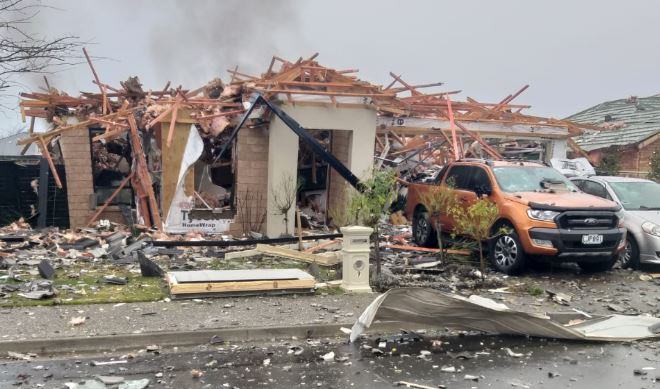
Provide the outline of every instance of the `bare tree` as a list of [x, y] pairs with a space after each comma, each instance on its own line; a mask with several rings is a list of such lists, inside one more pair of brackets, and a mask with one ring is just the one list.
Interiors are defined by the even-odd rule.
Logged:
[[301, 186], [301, 183], [296, 180], [296, 178], [289, 174], [283, 172], [279, 185], [275, 188], [271, 187], [272, 201], [274, 206], [279, 214], [283, 215], [284, 219], [286, 236], [289, 234], [288, 225], [289, 218], [288, 217], [289, 210], [293, 207], [296, 199], [297, 193]]
[[82, 43], [78, 41], [78, 37], [69, 35], [53, 38], [45, 37], [31, 31], [30, 25], [41, 10], [46, 6], [37, 0], [0, 0], [0, 94], [9, 88], [18, 85], [17, 77], [23, 74], [35, 73], [42, 74], [54, 70], [59, 67], [73, 64], [72, 59], [76, 58], [75, 52], [81, 47]]

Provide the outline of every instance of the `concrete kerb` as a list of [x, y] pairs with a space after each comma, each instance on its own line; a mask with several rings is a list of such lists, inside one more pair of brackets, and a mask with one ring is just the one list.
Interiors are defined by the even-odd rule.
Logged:
[[[281, 327], [260, 327], [205, 329], [192, 331], [172, 332], [154, 332], [135, 334], [123, 334], [87, 337], [69, 337], [12, 341], [0, 341], [0, 355], [7, 355], [8, 351], [20, 353], [34, 353], [40, 357], [51, 356], [59, 354], [84, 354], [136, 350], [154, 344], [164, 348], [192, 346], [209, 343], [212, 338], [225, 342], [245, 342], [277, 339], [281, 340], [296, 337], [300, 339], [327, 337], [349, 337], [340, 331], [341, 327], [350, 328], [351, 324], [320, 324], [312, 325]], [[373, 323], [368, 332], [387, 333], [396, 332], [405, 327], [407, 323], [397, 322]]]

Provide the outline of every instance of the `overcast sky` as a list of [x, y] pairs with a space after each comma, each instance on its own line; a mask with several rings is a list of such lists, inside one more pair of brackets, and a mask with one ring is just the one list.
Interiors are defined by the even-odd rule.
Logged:
[[[533, 105], [529, 113], [546, 116], [564, 117], [601, 102], [633, 95], [644, 96], [660, 93], [660, 2], [596, 0], [564, 1], [516, 0], [449, 1], [339, 0], [330, 1], [276, 0], [185, 1], [181, 0], [138, 1], [134, 0], [108, 0], [63, 1], [51, 0], [46, 3], [58, 8], [42, 10], [32, 28], [47, 36], [76, 35], [87, 42], [101, 80], [114, 86], [132, 75], [138, 75], [146, 89], [160, 90], [167, 81], [189, 88], [195, 88], [217, 76], [227, 80], [226, 69], [237, 64], [245, 72], [260, 73], [266, 69], [273, 54], [293, 60], [319, 52], [318, 62], [334, 68], [360, 68], [359, 77], [378, 84], [390, 83], [389, 72], [401, 73], [410, 83], [446, 82], [439, 90], [462, 90], [461, 98], [469, 96], [481, 101], [496, 102], [526, 84], [532, 86], [515, 101]], [[85, 63], [49, 76], [52, 85], [75, 96], [79, 90], [96, 91], [91, 72]], [[11, 112], [0, 118], [0, 130], [7, 131], [19, 125], [18, 114]], [[28, 90], [43, 85], [41, 77], [29, 76], [21, 80]]]

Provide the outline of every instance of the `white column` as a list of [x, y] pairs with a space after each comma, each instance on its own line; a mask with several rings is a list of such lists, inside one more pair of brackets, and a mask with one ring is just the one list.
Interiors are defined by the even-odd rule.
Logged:
[[[298, 136], [277, 117], [273, 114], [273, 119], [270, 125], [269, 132], [268, 173], [268, 184], [266, 228], [266, 233], [269, 237], [274, 238], [278, 237], [286, 231], [284, 220], [284, 216], [276, 213], [273, 200], [273, 190], [277, 190], [281, 187], [281, 183], [285, 177], [297, 181], [298, 144]], [[295, 202], [288, 214], [288, 230], [291, 235], [294, 231], [295, 211]]]

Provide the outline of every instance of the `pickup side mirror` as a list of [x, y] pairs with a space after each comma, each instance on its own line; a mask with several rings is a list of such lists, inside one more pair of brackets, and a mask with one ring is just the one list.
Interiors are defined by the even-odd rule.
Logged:
[[492, 188], [488, 186], [484, 185], [480, 185], [476, 187], [474, 191], [476, 194], [478, 198], [480, 198], [484, 195], [486, 196], [490, 196], [492, 193]]

